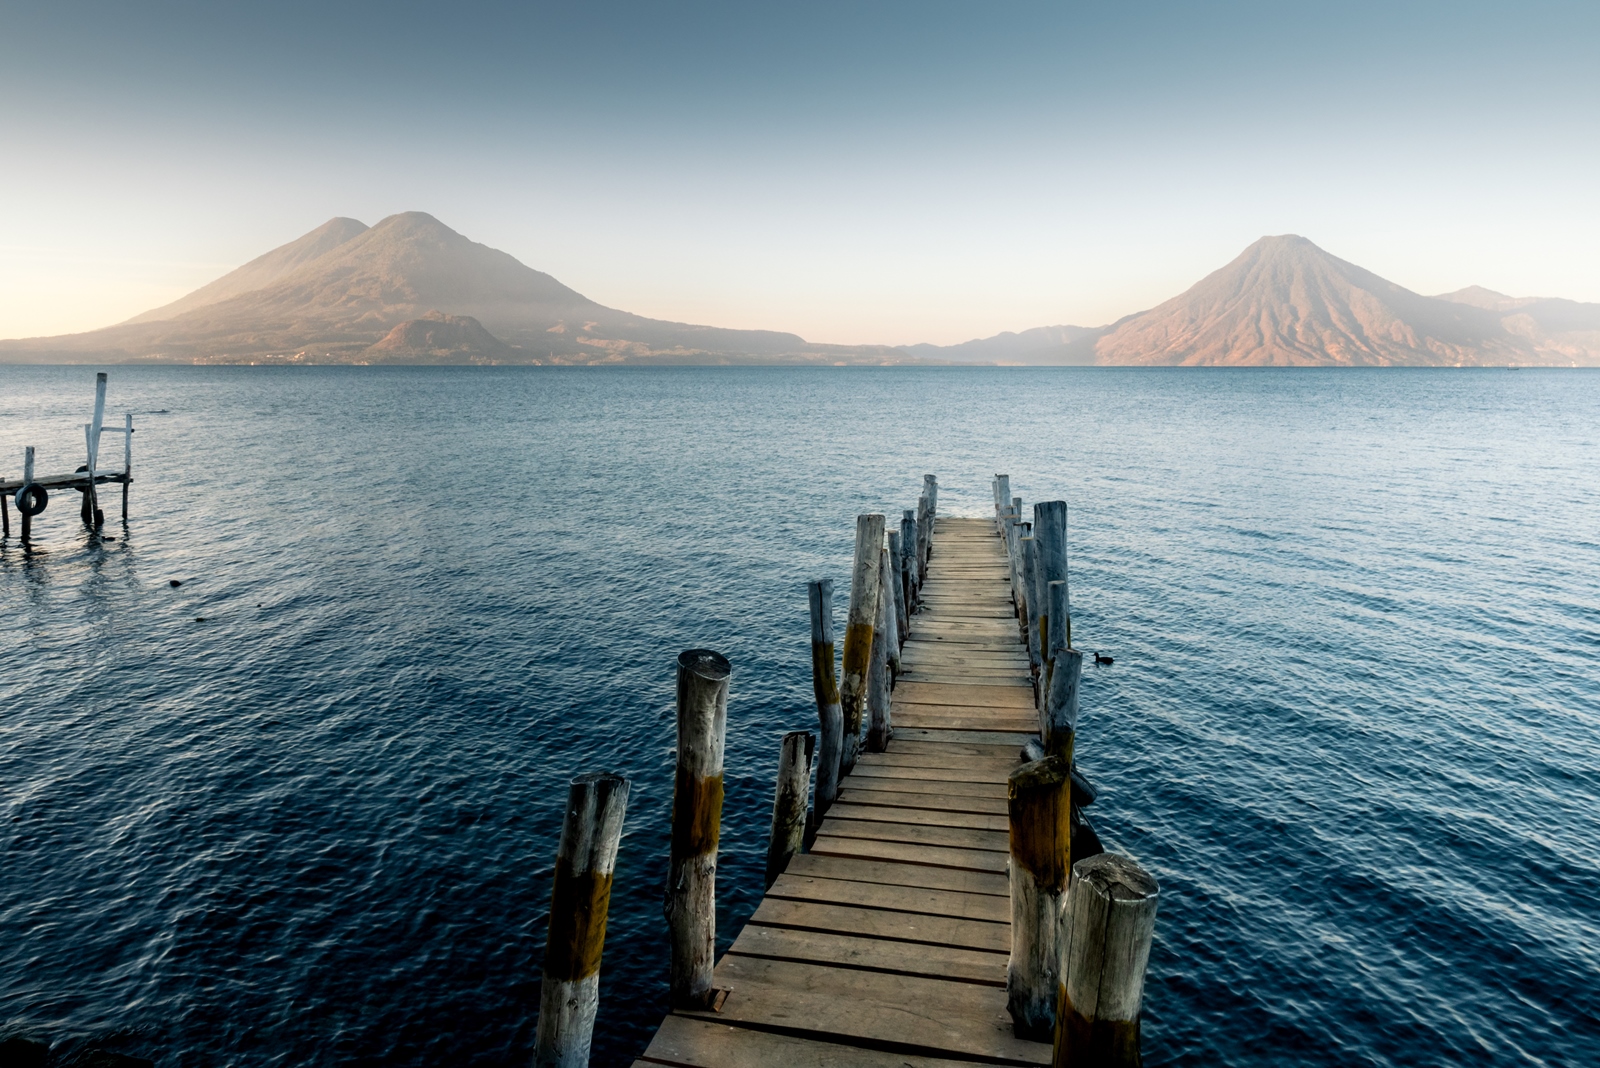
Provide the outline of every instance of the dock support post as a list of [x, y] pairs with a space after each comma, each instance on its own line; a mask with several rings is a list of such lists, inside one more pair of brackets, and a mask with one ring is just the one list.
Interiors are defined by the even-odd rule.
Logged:
[[121, 518], [125, 522], [127, 518], [128, 508], [129, 486], [131, 479], [131, 457], [132, 451], [131, 444], [134, 431], [132, 413], [125, 413], [125, 462], [121, 492], [122, 508]]
[[892, 662], [898, 659], [898, 650], [891, 651], [897, 640], [892, 602], [892, 591], [889, 587], [889, 570], [887, 550], [880, 550], [879, 581], [879, 595], [875, 622], [867, 687], [868, 728], [867, 749], [873, 752], [884, 752], [891, 736], [890, 713], [892, 678]]
[[1044, 693], [1043, 662], [1043, 650], [1040, 643], [1039, 620], [1042, 610], [1038, 581], [1037, 543], [1031, 532], [1023, 535], [1019, 540], [1023, 569], [1023, 579], [1025, 606], [1022, 623], [1024, 628], [1035, 692], [1036, 708], [1042, 710]]
[[885, 517], [880, 514], [858, 515], [843, 659], [843, 680], [841, 690], [844, 734], [841, 767], [841, 778], [853, 769], [861, 747], [861, 733], [873, 642], [880, 568], [879, 557], [884, 538]]
[[612, 881], [630, 787], [629, 780], [613, 774], [583, 775], [572, 780], [556, 863], [542, 979], [534, 1068], [587, 1068], [598, 1002], [599, 975]]
[[937, 477], [932, 474], [924, 474], [923, 496], [927, 499], [926, 528], [922, 536], [922, 546], [921, 565], [925, 569], [931, 557], [931, 550], [937, 511]]
[[1104, 852], [1074, 864], [1064, 920], [1066, 942], [1052, 1060], [1054, 1068], [1091, 1065], [1109, 1068], [1139, 1068], [1140, 1064], [1139, 1019], [1143, 988], [1159, 897], [1159, 883], [1131, 859]]
[[[23, 482], [24, 486], [29, 485], [33, 482], [35, 470], [35, 446], [26, 446], [24, 454], [24, 469]], [[22, 510], [20, 503], [19, 510], [21, 514], [21, 527], [20, 532], [21, 540], [25, 543], [29, 542], [31, 538], [32, 517]]]
[[900, 529], [904, 566], [907, 576], [907, 605], [908, 613], [913, 612], [920, 601], [920, 591], [922, 580], [916, 550], [917, 543], [915, 510], [907, 509], [902, 512], [901, 525]]
[[[1056, 647], [1041, 724], [1041, 741], [1046, 754], [1066, 757], [1070, 764], [1073, 750], [1075, 727], [1079, 709], [1079, 688], [1083, 658], [1081, 651], [1064, 647], [1064, 642]], [[1052, 593], [1064, 584], [1051, 583]]]
[[103, 421], [107, 383], [107, 372], [99, 372], [96, 376], [96, 392], [92, 423], [85, 425], [87, 486], [83, 501], [83, 519], [91, 530], [98, 529], [103, 522], [103, 514], [98, 505], [96, 482], [99, 441]]
[[664, 909], [670, 932], [669, 997], [675, 1008], [714, 1008], [717, 997], [712, 985], [715, 941], [715, 884], [722, 804], [727, 698], [731, 668], [727, 658], [709, 649], [691, 649], [679, 655], [677, 683], [677, 759], [672, 814], [670, 864]]
[[1010, 849], [1011, 950], [1007, 972], [1008, 1005], [1017, 1037], [1047, 1040], [1054, 1030], [1063, 945], [1062, 910], [1068, 887], [1070, 864], [1070, 760], [1049, 757], [1016, 768], [1008, 778]]
[[900, 532], [891, 525], [886, 535], [888, 547], [888, 568], [886, 574], [892, 591], [896, 624], [896, 640], [892, 650], [896, 674], [900, 671], [900, 650], [909, 635], [909, 605], [904, 592], [904, 563]]
[[8, 495], [0, 493], [0, 537], [9, 538], [10, 534], [9, 499]]
[[1045, 661], [1048, 666], [1054, 644], [1052, 631], [1062, 626], [1062, 622], [1052, 615], [1052, 605], [1047, 596], [1050, 583], [1067, 581], [1067, 503], [1058, 500], [1035, 503], [1033, 533], [1037, 544], [1039, 573], [1038, 584], [1041, 592], [1046, 594], [1041, 605], [1040, 622], [1041, 643], [1045, 651]]
[[815, 821], [819, 822], [837, 797], [843, 747], [844, 728], [840, 694], [835, 667], [835, 639], [832, 616], [832, 579], [818, 579], [808, 583], [811, 619], [813, 685], [819, 720], [819, 737], [814, 808]]
[[1003, 513], [1011, 504], [1010, 480], [1008, 474], [996, 474], [995, 479], [996, 513], [1000, 531], [1004, 532], [1005, 522]]
[[782, 738], [766, 867], [766, 889], [770, 888], [786, 868], [792, 856], [802, 848], [807, 824], [807, 800], [815, 738], [809, 731], [789, 731]]

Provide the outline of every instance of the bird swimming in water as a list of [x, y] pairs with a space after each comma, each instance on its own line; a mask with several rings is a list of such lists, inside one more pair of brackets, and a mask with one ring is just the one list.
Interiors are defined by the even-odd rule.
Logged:
[[1098, 665], [1110, 665], [1114, 663], [1114, 658], [1096, 651], [1094, 655], [1094, 662]]

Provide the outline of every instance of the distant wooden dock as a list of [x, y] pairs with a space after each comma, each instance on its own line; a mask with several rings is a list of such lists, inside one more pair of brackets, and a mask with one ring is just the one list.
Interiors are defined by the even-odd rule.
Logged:
[[810, 852], [794, 856], [714, 971], [715, 985], [728, 991], [719, 1011], [674, 1011], [636, 1064], [725, 1068], [821, 1068], [832, 1064], [889, 1068], [949, 1068], [970, 1064], [1049, 1065], [1052, 1045], [1016, 1038], [1007, 1005], [1007, 963], [1011, 940], [1008, 870], [1008, 775], [1022, 763], [1023, 744], [1038, 740], [1039, 722], [1028, 655], [1016, 624], [1006, 546], [990, 519], [937, 518], [934, 527], [938, 549], [931, 555], [892, 700], [893, 735], [884, 753], [862, 753], [820, 826]]

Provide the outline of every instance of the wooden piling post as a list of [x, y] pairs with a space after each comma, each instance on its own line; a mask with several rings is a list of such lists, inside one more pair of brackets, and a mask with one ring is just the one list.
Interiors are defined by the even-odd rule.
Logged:
[[[24, 469], [23, 482], [24, 486], [31, 485], [34, 479], [35, 467], [35, 446], [26, 446], [24, 453]], [[21, 504], [19, 502], [19, 513], [21, 513], [21, 525], [20, 532], [21, 540], [26, 543], [31, 539], [31, 533], [32, 517], [22, 510]]]
[[85, 424], [87, 455], [86, 461], [87, 485], [83, 501], [83, 516], [86, 523], [92, 529], [98, 528], [104, 520], [98, 505], [96, 481], [99, 440], [103, 422], [107, 381], [107, 372], [99, 372], [96, 376], [96, 394], [91, 424]]
[[1054, 1032], [1063, 945], [1061, 916], [1069, 881], [1071, 822], [1070, 760], [1049, 757], [1017, 768], [1008, 776], [1008, 797], [1010, 858], [1011, 950], [1007, 972], [1008, 1005], [1017, 1036], [1043, 1041]]
[[1108, 1068], [1138, 1068], [1142, 1063], [1139, 1045], [1139, 1021], [1143, 988], [1159, 898], [1159, 883], [1130, 858], [1104, 852], [1074, 864], [1063, 923], [1066, 929], [1052, 1064], [1057, 1068], [1092, 1066]]
[[879, 604], [875, 620], [867, 687], [868, 734], [867, 749], [873, 752], [885, 752], [891, 734], [890, 711], [892, 680], [892, 659], [890, 650], [896, 642], [895, 621], [891, 600], [892, 593], [887, 584], [888, 576], [887, 550], [881, 550], [880, 557]]
[[916, 551], [919, 573], [925, 577], [928, 569], [927, 560], [927, 540], [932, 524], [929, 511], [930, 503], [925, 492], [919, 498], [915, 509], [916, 533]]
[[[1038, 582], [1041, 592], [1047, 592], [1050, 582], [1067, 581], [1067, 502], [1058, 500], [1041, 502], [1034, 504], [1033, 533], [1037, 545], [1039, 573]], [[1052, 644], [1050, 630], [1060, 624], [1051, 616], [1047, 599], [1042, 605], [1039, 620], [1041, 642], [1046, 650], [1047, 661]]]
[[921, 573], [918, 562], [916, 548], [917, 541], [916, 532], [917, 528], [915, 510], [907, 509], [902, 512], [901, 529], [902, 552], [904, 557], [904, 567], [907, 574], [908, 602], [908, 612], [914, 610], [920, 599]]
[[1008, 474], [996, 474], [995, 480], [996, 514], [1000, 519], [1000, 530], [1004, 532], [1004, 519], [1002, 514], [1011, 504], [1010, 480]]
[[129, 485], [131, 481], [131, 450], [132, 435], [134, 431], [132, 413], [125, 413], [125, 457], [124, 476], [121, 489], [122, 509], [122, 519], [126, 522], [128, 507]]
[[[1066, 634], [1052, 635], [1051, 643], [1054, 647], [1048, 686], [1041, 724], [1041, 742], [1046, 753], [1072, 761], [1075, 728], [1079, 709], [1079, 688], [1083, 658], [1081, 651], [1068, 647]], [[1051, 598], [1060, 600], [1065, 598], [1065, 583], [1057, 581], [1049, 584]]]
[[1026, 634], [1031, 668], [1035, 686], [1036, 707], [1042, 709], [1043, 659], [1038, 622], [1041, 610], [1037, 581], [1037, 543], [1033, 535], [1029, 534], [1019, 539], [1023, 564], [1026, 611], [1023, 623]]
[[932, 474], [925, 474], [923, 492], [928, 502], [926, 522], [926, 531], [923, 536], [922, 559], [922, 564], [925, 569], [931, 554], [935, 522], [937, 514], [937, 477]]
[[770, 888], [786, 868], [792, 856], [802, 848], [808, 823], [808, 797], [815, 737], [810, 731], [791, 731], [784, 734], [781, 744], [766, 865], [766, 888]]
[[[898, 583], [894, 571], [893, 556], [887, 546], [881, 554], [879, 587], [881, 603], [879, 626], [885, 631], [883, 654], [890, 670], [889, 681], [891, 685], [901, 670], [900, 664], [902, 633], [898, 600]], [[888, 537], [898, 541], [897, 534], [891, 533]]]
[[684, 1008], [712, 1008], [717, 997], [712, 985], [715, 938], [715, 880], [722, 805], [726, 708], [731, 668], [726, 658], [712, 650], [692, 649], [679, 655], [677, 686], [677, 760], [672, 815], [670, 864], [664, 909], [670, 932], [669, 996], [674, 1006]]
[[9, 538], [10, 534], [9, 501], [9, 496], [0, 492], [0, 537]]
[[1051, 627], [1050, 640], [1050, 654], [1053, 658], [1057, 649], [1071, 648], [1072, 644], [1071, 636], [1070, 599], [1067, 581], [1050, 581], [1047, 585], [1047, 607], [1052, 619], [1059, 622]]
[[613, 774], [582, 775], [572, 781], [557, 857], [543, 969], [534, 1068], [585, 1068], [588, 1064], [593, 1030], [598, 1004], [599, 976], [611, 887], [630, 787], [629, 780]]
[[841, 768], [841, 778], [853, 769], [861, 746], [861, 734], [874, 632], [880, 565], [880, 554], [884, 538], [885, 517], [879, 513], [857, 516], [856, 538], [843, 658], [843, 678], [841, 690], [844, 735]]
[[819, 735], [814, 810], [819, 821], [837, 797], [840, 774], [844, 732], [840, 693], [835, 667], [835, 639], [832, 616], [832, 579], [818, 579], [808, 583], [811, 617], [813, 683], [819, 718]]
[[909, 627], [909, 608], [904, 591], [904, 565], [900, 532], [891, 526], [886, 536], [888, 547], [888, 565], [887, 576], [893, 595], [896, 623], [897, 639], [892, 648], [893, 663], [897, 676], [900, 669], [900, 649], [908, 637]]

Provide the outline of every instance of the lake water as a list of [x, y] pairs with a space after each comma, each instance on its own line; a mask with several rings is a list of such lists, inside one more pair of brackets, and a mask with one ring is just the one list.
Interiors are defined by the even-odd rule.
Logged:
[[[1069, 501], [1075, 639], [1117, 661], [1085, 675], [1078, 759], [1102, 794], [1093, 811], [1107, 845], [1139, 857], [1164, 887], [1146, 994], [1145, 1051], [1149, 1065], [1595, 1065], [1600, 1051], [1600, 376], [1579, 371], [1226, 371], [1073, 369], [395, 369], [111, 368], [110, 412], [139, 412], [130, 520], [105, 503], [113, 543], [89, 545], [67, 492], [37, 521], [34, 549], [0, 547], [0, 1031], [114, 1048], [174, 1065], [523, 1065], [531, 1052], [549, 880], [568, 777], [613, 768], [635, 779], [606, 948], [595, 1064], [626, 1065], [664, 1012], [666, 949], [660, 910], [671, 786], [673, 662], [680, 649], [709, 645], [733, 661], [719, 927], [724, 946], [757, 903], [779, 732], [813, 725], [805, 579], [847, 580], [855, 514], [912, 507], [924, 471], [940, 475], [942, 513], [987, 515], [992, 472], [1008, 471], [1019, 496]], [[41, 472], [78, 464], [94, 369], [0, 367], [0, 473], [16, 475], [23, 444], [39, 445]]]

